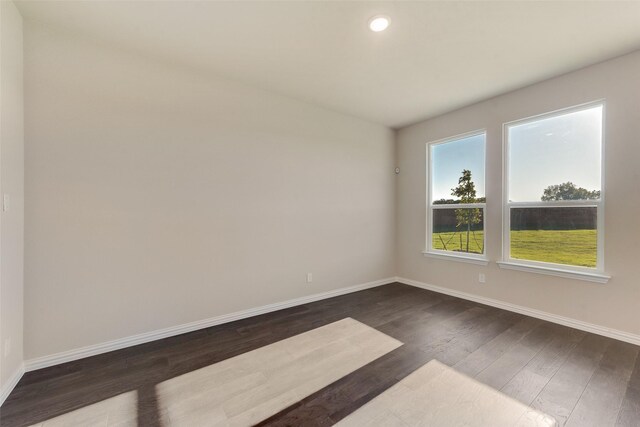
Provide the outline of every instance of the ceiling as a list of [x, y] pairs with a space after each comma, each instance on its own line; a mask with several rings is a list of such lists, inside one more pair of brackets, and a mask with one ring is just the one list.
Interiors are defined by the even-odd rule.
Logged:
[[[640, 2], [543, 1], [531, 2], [501, 1], [442, 2], [268, 1], [177, 1], [16, 1], [25, 19], [36, 20], [121, 47], [204, 70], [211, 73], [395, 128], [446, 112], [514, 89], [640, 48]], [[373, 33], [367, 29], [367, 20], [378, 13], [391, 17], [391, 26], [385, 32]]]

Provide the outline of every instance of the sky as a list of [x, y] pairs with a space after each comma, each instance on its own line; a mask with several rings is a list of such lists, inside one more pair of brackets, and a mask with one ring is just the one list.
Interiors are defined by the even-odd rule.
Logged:
[[602, 105], [592, 108], [509, 127], [508, 131], [509, 143], [509, 201], [539, 201], [546, 187], [570, 181], [577, 186], [592, 190], [600, 190], [601, 182]]
[[[540, 201], [544, 189], [550, 186], [570, 181], [578, 186], [591, 190], [600, 190], [601, 182], [602, 105], [591, 108], [520, 124], [513, 125], [508, 128], [509, 154], [509, 200], [523, 202]], [[471, 170], [478, 197], [485, 197], [485, 134], [462, 138], [448, 142], [430, 145], [432, 164], [432, 200], [452, 199], [451, 189], [457, 186], [463, 169]]]
[[485, 169], [484, 165], [485, 135], [480, 134], [444, 143], [431, 145], [432, 173], [432, 200], [447, 199], [455, 199], [451, 194], [451, 190], [458, 185], [458, 181], [464, 169], [471, 170], [472, 180], [475, 184], [478, 197], [485, 197], [484, 183]]

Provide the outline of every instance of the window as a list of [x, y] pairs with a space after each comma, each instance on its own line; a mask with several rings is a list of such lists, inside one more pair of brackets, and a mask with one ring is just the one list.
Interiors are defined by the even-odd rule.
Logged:
[[533, 267], [590, 273], [602, 272], [604, 267], [603, 252], [603, 208], [604, 198], [602, 180], [603, 114], [604, 107], [601, 102], [506, 124], [505, 129], [505, 201], [503, 221], [503, 256], [505, 261]]
[[427, 144], [428, 206], [426, 255], [441, 255], [476, 261], [486, 264], [484, 227], [485, 207], [485, 132], [477, 132]]

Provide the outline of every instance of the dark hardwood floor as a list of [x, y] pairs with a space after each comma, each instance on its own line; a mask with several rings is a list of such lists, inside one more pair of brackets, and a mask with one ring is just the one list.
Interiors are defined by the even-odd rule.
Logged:
[[556, 418], [560, 425], [585, 426], [640, 426], [640, 347], [472, 302], [396, 283], [259, 316], [28, 373], [21, 380], [1, 409], [0, 424], [7, 427], [31, 425], [128, 391], [136, 390], [138, 395], [138, 424], [142, 426], [160, 426], [154, 385], [165, 380], [350, 316], [401, 341], [404, 345], [262, 422], [263, 426], [306, 425], [332, 425], [433, 358], [438, 360]]

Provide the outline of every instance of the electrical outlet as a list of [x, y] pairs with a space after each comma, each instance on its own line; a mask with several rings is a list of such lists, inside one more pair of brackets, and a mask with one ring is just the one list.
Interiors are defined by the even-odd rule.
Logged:
[[2, 206], [3, 212], [7, 212], [9, 209], [9, 203], [10, 201], [9, 194], [3, 194], [3, 208]]
[[307, 277], [306, 279], [307, 283], [312, 283], [313, 277], [312, 278], [312, 273], [307, 273]]
[[10, 338], [6, 338], [4, 344], [4, 357], [6, 357], [10, 354], [11, 348], [11, 342]]
[[486, 281], [485, 274], [483, 273], [479, 273], [479, 283], [486, 283]]

